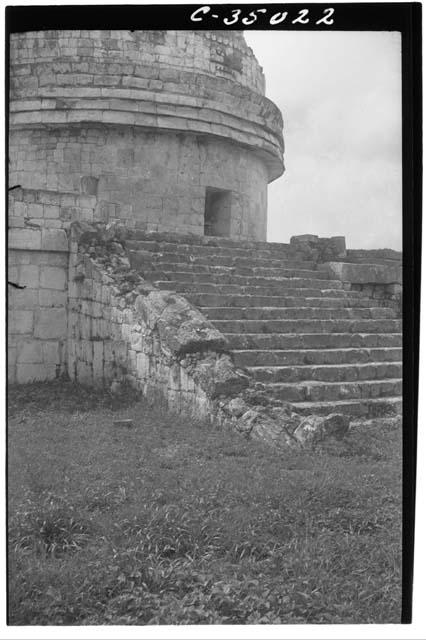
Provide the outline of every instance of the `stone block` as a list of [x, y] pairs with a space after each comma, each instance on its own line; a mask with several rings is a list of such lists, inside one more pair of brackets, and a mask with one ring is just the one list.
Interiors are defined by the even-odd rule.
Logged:
[[45, 307], [65, 307], [67, 303], [67, 293], [64, 291], [59, 291], [51, 289], [40, 289], [39, 292], [39, 302], [40, 306]]
[[14, 309], [9, 312], [9, 332], [12, 334], [31, 334], [33, 329], [33, 310], [28, 310]]
[[394, 265], [362, 264], [338, 262], [328, 262], [321, 269], [326, 271], [332, 278], [340, 280], [344, 282], [350, 282], [354, 284], [402, 284], [402, 266]]
[[44, 222], [44, 228], [55, 229], [63, 229], [65, 226], [63, 222], [59, 219], [45, 219]]
[[84, 339], [81, 344], [81, 348], [82, 358], [85, 362], [91, 363], [93, 360], [93, 345], [96, 343], [89, 339]]
[[30, 203], [32, 204], [28, 204], [28, 216], [31, 218], [43, 218], [43, 205], [34, 203]]
[[26, 217], [27, 215], [28, 205], [24, 202], [14, 201], [12, 208], [11, 206], [11, 211], [15, 216], [20, 217]]
[[82, 176], [80, 186], [81, 193], [87, 195], [92, 196], [96, 196], [98, 191], [98, 187], [99, 179], [100, 178], [92, 176]]
[[15, 228], [9, 230], [9, 238], [8, 236], [9, 249], [32, 250], [40, 250], [42, 247], [42, 231], [38, 229], [27, 229], [29, 228], [19, 229]]
[[65, 270], [59, 267], [53, 267], [45, 266], [41, 267], [40, 274], [40, 286], [47, 289], [51, 289], [63, 291], [66, 287], [66, 274]]
[[20, 290], [9, 288], [9, 302], [11, 307], [17, 309], [33, 309], [37, 306], [38, 302], [38, 293], [36, 289], [26, 289]]
[[43, 348], [43, 362], [53, 365], [60, 364], [61, 360], [61, 355], [60, 342], [56, 341], [50, 341], [48, 342], [44, 342], [42, 346]]
[[331, 237], [329, 240], [330, 245], [334, 248], [338, 255], [346, 255], [346, 244], [345, 237], [343, 236], [334, 236], [336, 237]]
[[43, 362], [43, 346], [41, 342], [33, 340], [24, 342], [19, 345], [17, 351], [17, 364], [23, 363], [34, 364]]
[[81, 360], [76, 362], [76, 379], [82, 384], [91, 384], [93, 380], [93, 374], [91, 365]]
[[8, 266], [8, 280], [16, 283], [20, 281], [19, 280], [20, 269], [19, 265], [12, 264], [12, 263], [9, 255]]
[[18, 281], [17, 279], [18, 284], [25, 286], [29, 288], [37, 288], [39, 285], [39, 267], [35, 265], [22, 265], [19, 270]]
[[301, 234], [303, 235], [293, 236], [290, 239], [290, 244], [296, 244], [301, 242], [304, 243], [318, 243], [319, 239], [317, 235], [307, 234]]
[[103, 343], [102, 341], [93, 341], [92, 346], [93, 344], [93, 377], [97, 380], [102, 380], [103, 376], [104, 354]]
[[55, 205], [44, 205], [44, 216], [45, 218], [54, 219], [59, 218], [60, 213], [60, 209], [59, 206]]
[[11, 228], [23, 228], [25, 227], [25, 223], [23, 218], [10, 215], [9, 216], [8, 221], [10, 229]]
[[100, 337], [100, 320], [95, 318], [91, 320], [91, 336], [94, 340]]
[[42, 381], [56, 378], [56, 367], [43, 364], [37, 364], [23, 363], [16, 365], [16, 379], [17, 383], [22, 384], [37, 381]]
[[68, 238], [65, 229], [43, 229], [41, 232], [40, 248], [46, 251], [64, 251], [68, 252]]
[[67, 321], [66, 310], [62, 308], [53, 308], [38, 309], [35, 313], [34, 326], [34, 336], [43, 339], [65, 339], [67, 334]]

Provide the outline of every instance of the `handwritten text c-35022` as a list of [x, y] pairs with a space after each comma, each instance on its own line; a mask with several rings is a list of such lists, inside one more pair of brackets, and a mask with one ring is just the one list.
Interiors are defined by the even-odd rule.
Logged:
[[263, 25], [276, 26], [285, 24], [298, 25], [307, 25], [309, 24], [319, 26], [323, 25], [331, 27], [334, 23], [334, 8], [328, 8], [315, 12], [308, 9], [303, 9], [296, 11], [278, 11], [265, 8], [253, 9], [249, 11], [241, 9], [230, 9], [225, 6], [214, 6], [204, 5], [195, 10], [190, 16], [190, 20], [195, 23], [202, 22], [208, 19], [210, 24], [212, 19], [226, 26], [250, 26], [255, 24], [260, 19]]

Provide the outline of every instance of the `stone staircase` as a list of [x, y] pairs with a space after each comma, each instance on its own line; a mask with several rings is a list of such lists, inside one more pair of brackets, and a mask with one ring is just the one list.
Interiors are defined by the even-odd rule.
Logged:
[[380, 416], [401, 412], [402, 374], [402, 323], [395, 310], [381, 301], [367, 297], [362, 292], [346, 290], [341, 281], [331, 279], [296, 246], [287, 244], [231, 241], [225, 238], [173, 236], [169, 234], [146, 234], [136, 231], [131, 240], [126, 240], [126, 248], [132, 267], [161, 289], [180, 293], [201, 310], [228, 339], [236, 365], [243, 367], [258, 381], [266, 385], [272, 396], [292, 404], [295, 411], [304, 414], [326, 414], [337, 411], [355, 416]]

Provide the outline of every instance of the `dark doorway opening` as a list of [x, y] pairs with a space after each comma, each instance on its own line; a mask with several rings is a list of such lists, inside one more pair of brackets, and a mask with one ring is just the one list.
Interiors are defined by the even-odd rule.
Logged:
[[231, 207], [231, 192], [214, 188], [208, 187], [206, 189], [204, 224], [204, 234], [211, 236], [222, 236], [229, 237], [230, 233]]

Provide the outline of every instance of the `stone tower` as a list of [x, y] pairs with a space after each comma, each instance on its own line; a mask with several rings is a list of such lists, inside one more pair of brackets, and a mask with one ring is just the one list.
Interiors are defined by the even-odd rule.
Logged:
[[121, 220], [130, 228], [259, 240], [266, 240], [267, 184], [283, 173], [282, 117], [278, 108], [264, 96], [264, 79], [262, 70], [240, 31], [181, 31], [50, 31], [13, 34], [11, 38], [10, 163], [10, 186], [19, 185], [36, 193], [40, 204], [58, 194], [60, 207], [43, 216], [34, 211], [32, 223], [47, 228], [59, 228], [75, 220], [104, 221]]

